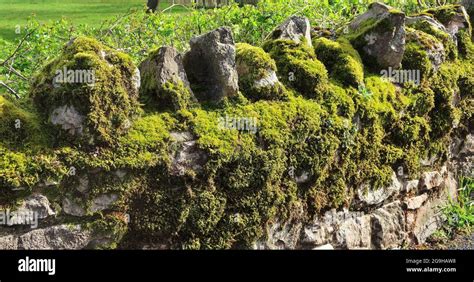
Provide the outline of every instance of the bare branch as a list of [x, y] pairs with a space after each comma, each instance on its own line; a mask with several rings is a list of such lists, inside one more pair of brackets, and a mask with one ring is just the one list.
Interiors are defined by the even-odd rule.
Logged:
[[20, 98], [16, 91], [7, 85], [7, 84], [2, 81], [0, 81], [0, 86], [3, 86], [4, 87], [12, 94], [18, 99]]
[[3, 61], [0, 65], [4, 66], [8, 61], [15, 57], [18, 52], [21, 48], [26, 39], [35, 31], [34, 29], [29, 32], [29, 33], [25, 35], [17, 46], [13, 53]]

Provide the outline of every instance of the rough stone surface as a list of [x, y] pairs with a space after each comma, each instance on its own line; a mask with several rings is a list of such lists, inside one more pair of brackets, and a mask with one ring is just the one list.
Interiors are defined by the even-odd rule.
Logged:
[[375, 211], [374, 212], [371, 219], [372, 232], [372, 243], [374, 248], [379, 249], [391, 249], [400, 247], [406, 239], [406, 235], [405, 231], [406, 225], [405, 215], [402, 209], [401, 203], [399, 201], [395, 201], [380, 208]]
[[270, 36], [274, 39], [285, 39], [292, 40], [298, 43], [300, 43], [303, 37], [306, 41], [306, 43], [312, 46], [312, 42], [310, 33], [311, 31], [311, 27], [308, 18], [299, 16], [292, 16], [274, 30]]
[[[362, 33], [354, 39], [353, 44], [355, 41], [360, 42], [354, 46], [361, 54], [365, 62], [378, 69], [398, 68], [402, 60], [405, 48], [405, 15], [400, 12], [394, 13], [391, 7], [378, 2], [375, 2], [370, 5], [369, 10], [355, 19], [349, 26], [350, 30], [355, 33], [360, 32]], [[367, 21], [376, 22], [387, 21], [388, 24], [383, 24], [382, 28], [369, 29], [368, 31], [361, 30], [364, 25]], [[375, 67], [371, 60], [375, 61], [377, 65]], [[386, 28], [387, 25], [392, 28]]]
[[46, 228], [33, 230], [18, 237], [18, 248], [27, 250], [32, 249], [50, 250], [69, 249], [75, 250], [85, 248], [92, 238], [90, 231], [82, 230], [80, 225], [71, 225], [71, 226], [63, 224], [63, 225], [52, 226]]
[[144, 61], [139, 65], [142, 83], [141, 94], [145, 93], [158, 99], [166, 99], [162, 92], [167, 86], [167, 84], [176, 85], [179, 87], [185, 87], [192, 99], [194, 98], [183, 64], [183, 60], [182, 56], [175, 48], [167, 46], [163, 46], [153, 53]]
[[26, 198], [16, 210], [11, 212], [13, 215], [10, 220], [11, 223], [18, 224], [29, 224], [33, 220], [32, 216], [38, 219], [44, 219], [55, 214], [48, 199], [44, 195], [38, 194], [32, 194]]
[[195, 87], [195, 92], [199, 100], [219, 101], [225, 97], [230, 97], [236, 95], [239, 89], [238, 84], [238, 76], [236, 68], [236, 50], [231, 30], [227, 27], [222, 27], [202, 35], [191, 39], [190, 44], [190, 51], [185, 54], [183, 63], [191, 85]]
[[0, 250], [14, 250], [18, 249], [18, 237], [11, 235], [1, 236], [0, 234]]
[[409, 211], [407, 214], [407, 218], [408, 230], [411, 230], [411, 236], [417, 244], [423, 243], [432, 234], [441, 227], [445, 219], [441, 210], [442, 207], [446, 205], [449, 199], [455, 199], [457, 192], [457, 182], [451, 174], [444, 182], [443, 186], [434, 191], [421, 207], [414, 211]]

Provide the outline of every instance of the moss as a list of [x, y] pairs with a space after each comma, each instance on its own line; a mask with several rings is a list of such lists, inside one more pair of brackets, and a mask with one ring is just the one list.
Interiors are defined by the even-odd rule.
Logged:
[[465, 31], [459, 31], [458, 36], [457, 34], [458, 40], [458, 46], [459, 54], [460, 54], [465, 58], [469, 60], [473, 60], [474, 58], [474, 43], [473, 43], [470, 35]]
[[433, 67], [427, 52], [423, 47], [416, 43], [408, 43], [405, 48], [405, 52], [403, 57], [402, 62], [403, 69], [408, 70], [413, 70], [420, 71], [420, 79], [427, 79], [430, 75], [432, 73]]
[[[461, 12], [461, 7], [463, 6], [455, 4], [457, 5], [446, 5], [438, 7], [433, 8], [423, 11], [423, 13], [429, 15], [433, 17], [439, 21], [444, 25], [448, 25], [450, 21], [452, 21], [453, 17], [460, 16]], [[472, 27], [468, 21], [466, 29], [470, 35], [472, 32]]]
[[156, 68], [153, 64], [156, 64], [157, 57], [160, 55], [160, 49], [151, 52], [147, 60], [143, 63], [146, 67], [147, 61], [154, 62], [150, 63], [152, 67], [141, 73], [140, 100], [146, 105], [146, 107], [152, 110], [168, 110], [175, 111], [187, 109], [196, 105], [197, 101], [189, 86], [185, 84], [178, 74], [175, 74], [166, 81], [162, 82], [163, 78], [157, 76], [160, 70]]
[[327, 87], [328, 81], [327, 71], [323, 64], [318, 60], [317, 60], [313, 50], [304, 42], [299, 43], [289, 40], [277, 39], [279, 40], [267, 41], [264, 43], [263, 48], [276, 62], [278, 73], [282, 81], [307, 97], [310, 98], [320, 99]]
[[30, 109], [26, 109], [14, 101], [12, 101], [0, 95], [0, 136], [2, 136], [1, 143], [11, 148], [42, 147], [47, 146], [49, 139], [48, 132], [43, 130], [42, 129], [42, 125], [37, 115]]
[[357, 87], [363, 83], [364, 75], [363, 67], [361, 59], [358, 53], [347, 40], [341, 39], [338, 41], [334, 41], [324, 38], [319, 38], [313, 41], [313, 45], [318, 59], [322, 61], [328, 70], [330, 76], [339, 81], [344, 85]]
[[438, 29], [431, 24], [425, 20], [421, 20], [410, 26], [409, 27], [422, 31], [433, 36], [442, 42], [445, 49], [446, 57], [450, 60], [456, 60], [458, 55], [457, 45], [451, 35], [443, 31]]
[[269, 84], [260, 84], [257, 82], [264, 80], [272, 80], [272, 74], [276, 74], [277, 68], [274, 60], [263, 49], [244, 43], [238, 43], [236, 46], [236, 55], [237, 67], [239, 75], [239, 87], [246, 97], [254, 101], [263, 99], [266, 100], [277, 100], [285, 98], [287, 96], [287, 92], [284, 86], [279, 81], [275, 81]]
[[[79, 37], [67, 45], [60, 56], [48, 64], [34, 77], [30, 94], [44, 119], [49, 121], [51, 115], [54, 109], [65, 105], [72, 106], [84, 117], [82, 134], [74, 136], [55, 128], [57, 137], [68, 143], [76, 145], [105, 144], [114, 144], [119, 136], [125, 134], [139, 111], [137, 99], [138, 95], [137, 91], [133, 88], [132, 75], [136, 70], [130, 57], [107, 48], [94, 39]], [[78, 71], [85, 72], [89, 71], [89, 78], [93, 78], [93, 84], [87, 84], [80, 80], [73, 83], [69, 81], [61, 83], [54, 78], [66, 69], [68, 76], [70, 71], [75, 71], [77, 80]]]

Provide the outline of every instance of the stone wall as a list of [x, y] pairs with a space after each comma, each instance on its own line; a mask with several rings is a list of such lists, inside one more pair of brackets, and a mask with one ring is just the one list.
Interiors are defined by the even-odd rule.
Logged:
[[[72, 39], [57, 58], [45, 66], [32, 82], [30, 107], [26, 109], [0, 96], [0, 122], [6, 126], [24, 123], [0, 141], [1, 212], [9, 218], [0, 228], [0, 249], [72, 249], [95, 248], [196, 249], [216, 248], [293, 249], [395, 249], [422, 243], [442, 225], [445, 219], [442, 210], [456, 195], [460, 175], [473, 177], [474, 138], [472, 116], [474, 91], [472, 27], [463, 6], [446, 6], [410, 17], [383, 4], [375, 3], [344, 30], [332, 31], [311, 27], [309, 19], [293, 16], [276, 28], [261, 47], [234, 42], [231, 28], [222, 27], [191, 39], [189, 51], [181, 55], [172, 47], [162, 47], [151, 53], [137, 68], [127, 55], [109, 48], [94, 39], [81, 37]], [[56, 81], [56, 71], [68, 68], [94, 70], [95, 83], [83, 84]], [[382, 79], [384, 71], [401, 70], [419, 70], [419, 80], [395, 81]]]

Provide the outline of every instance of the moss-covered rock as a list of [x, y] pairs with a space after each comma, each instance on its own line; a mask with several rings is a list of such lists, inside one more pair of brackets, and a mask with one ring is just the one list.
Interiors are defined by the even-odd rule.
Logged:
[[44, 147], [49, 140], [47, 132], [41, 129], [42, 125], [40, 120], [33, 110], [25, 107], [16, 101], [10, 100], [6, 97], [0, 95], [0, 136], [2, 136], [0, 143], [12, 148], [31, 147]]
[[421, 80], [428, 79], [435, 72], [445, 60], [445, 50], [443, 44], [438, 39], [431, 35], [422, 31], [409, 28], [407, 28], [406, 43], [405, 51], [402, 62], [403, 69], [405, 70], [420, 71]]
[[154, 107], [161, 109], [171, 109], [175, 111], [188, 108], [194, 104], [196, 100], [189, 84], [182, 61], [182, 56], [172, 47], [164, 46], [150, 53], [149, 57], [139, 65], [141, 78], [140, 96], [147, 106]]
[[264, 43], [263, 48], [275, 60], [277, 67], [279, 76], [282, 81], [307, 97], [310, 98], [320, 99], [322, 95], [327, 88], [328, 82], [328, 75], [325, 67], [316, 57], [313, 49], [303, 41], [299, 43], [289, 40], [277, 39], [279, 40], [271, 40]]
[[398, 68], [400, 65], [404, 51], [405, 43], [405, 31], [404, 27], [405, 21], [405, 14], [386, 5], [378, 2], [373, 2], [369, 7], [367, 12], [357, 17], [349, 26], [350, 30], [346, 37], [360, 54], [366, 66], [376, 71], [381, 69]]
[[246, 97], [254, 101], [262, 99], [269, 100], [276, 100], [284, 98], [287, 95], [285, 87], [280, 83], [276, 74], [277, 70], [275, 62], [263, 49], [244, 43], [238, 43], [236, 46], [236, 57], [237, 69], [239, 77], [239, 87]]
[[472, 26], [468, 15], [465, 8], [460, 5], [447, 5], [438, 7], [426, 10], [421, 13], [433, 17], [443, 24], [451, 35], [456, 37], [457, 41], [458, 49], [460, 54], [466, 56], [468, 55], [468, 45], [472, 45], [471, 37], [472, 35]]
[[313, 41], [313, 44], [317, 58], [322, 61], [328, 70], [330, 76], [343, 84], [343, 85], [357, 87], [363, 83], [364, 75], [364, 71], [361, 58], [358, 53], [347, 40], [343, 39], [336, 41], [332, 41], [325, 38], [318, 38]]
[[450, 60], [454, 60], [457, 59], [458, 53], [457, 46], [457, 42], [453, 36], [449, 34], [449, 33], [445, 26], [430, 16], [424, 15], [420, 15], [412, 17], [407, 17], [407, 26], [414, 29], [422, 31], [433, 36], [439, 40], [443, 45], [445, 50], [446, 58]]
[[74, 39], [65, 46], [61, 55], [49, 63], [34, 77], [31, 89], [31, 97], [45, 120], [54, 127], [58, 139], [67, 143], [87, 145], [96, 144], [114, 144], [118, 137], [126, 133], [140, 110], [137, 102], [139, 82], [139, 73], [129, 56], [111, 49], [92, 39], [84, 37], [79, 37]]

